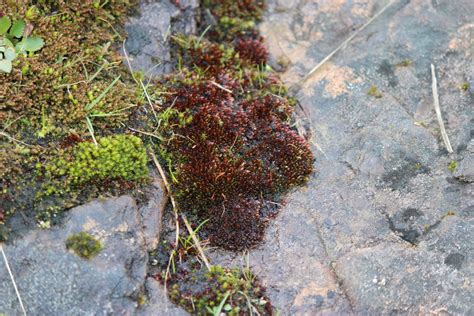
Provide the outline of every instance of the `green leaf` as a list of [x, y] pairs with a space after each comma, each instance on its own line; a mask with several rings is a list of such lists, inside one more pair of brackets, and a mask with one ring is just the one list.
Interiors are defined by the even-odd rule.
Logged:
[[11, 21], [9, 17], [8, 16], [4, 16], [0, 18], [0, 35], [3, 35], [7, 33], [11, 25]]
[[16, 53], [14, 48], [8, 47], [7, 47], [4, 53], [6, 61], [7, 60], [13, 61], [16, 57]]
[[12, 42], [7, 38], [6, 37], [4, 38], [0, 38], [0, 46], [9, 47], [15, 48], [14, 47], [14, 46]]
[[9, 33], [15, 37], [17, 38], [21, 38], [23, 34], [23, 32], [25, 28], [25, 22], [22, 20], [16, 20], [13, 24], [11, 28]]
[[10, 60], [2, 59], [4, 60], [0, 60], [0, 70], [1, 72], [10, 73], [12, 69], [12, 64]]
[[29, 52], [34, 52], [40, 50], [44, 45], [44, 41], [42, 38], [38, 37], [28, 37], [30, 38], [26, 38], [25, 45], [25, 50]]

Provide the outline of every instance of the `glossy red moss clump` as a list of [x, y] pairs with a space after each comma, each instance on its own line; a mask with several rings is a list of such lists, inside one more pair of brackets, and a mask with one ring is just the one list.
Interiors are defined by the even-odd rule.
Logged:
[[235, 49], [239, 54], [240, 58], [256, 65], [264, 65], [267, 63], [268, 53], [267, 49], [263, 44], [261, 39], [253, 39], [250, 38], [246, 39], [238, 39], [235, 45]]
[[303, 184], [313, 170], [313, 157], [307, 142], [290, 127], [290, 120], [293, 108], [276, 76], [242, 59], [241, 55], [232, 49], [209, 43], [201, 43], [198, 48], [191, 44], [181, 59], [187, 62], [187, 68], [163, 83], [159, 90], [166, 91], [163, 101], [165, 107], [174, 110], [173, 115], [167, 115], [169, 129], [165, 131], [168, 140], [161, 150], [171, 157], [175, 167], [175, 185], [181, 207], [186, 211], [191, 211], [201, 219], [210, 219], [204, 230], [212, 244], [231, 250], [243, 250], [251, 247], [261, 241], [267, 219], [261, 215], [262, 205], [265, 201], [270, 201], [293, 186]]

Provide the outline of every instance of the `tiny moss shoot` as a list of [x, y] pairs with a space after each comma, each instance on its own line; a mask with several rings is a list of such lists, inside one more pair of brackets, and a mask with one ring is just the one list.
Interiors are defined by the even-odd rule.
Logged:
[[373, 97], [378, 98], [382, 98], [383, 96], [383, 95], [378, 89], [376, 86], [371, 86], [368, 91], [367, 94]]
[[89, 234], [85, 232], [79, 232], [68, 237], [66, 241], [66, 248], [73, 251], [77, 255], [85, 259], [90, 259], [98, 255], [103, 248], [101, 243], [95, 238]]
[[468, 91], [470, 87], [469, 83], [467, 82], [464, 83], [460, 86], [462, 87], [460, 87], [462, 91]]
[[412, 65], [413, 61], [412, 63], [412, 60], [408, 59], [406, 59], [397, 64], [397, 66], [403, 67], [407, 67]]
[[449, 163], [448, 168], [448, 170], [451, 172], [455, 172], [457, 168], [457, 161], [453, 160]]

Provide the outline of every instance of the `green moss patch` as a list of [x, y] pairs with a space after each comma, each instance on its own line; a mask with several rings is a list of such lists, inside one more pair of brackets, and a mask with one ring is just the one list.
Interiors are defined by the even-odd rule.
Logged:
[[72, 185], [81, 185], [93, 180], [96, 181], [119, 179], [130, 181], [140, 180], [146, 177], [148, 173], [146, 151], [140, 138], [132, 135], [113, 135], [115, 136], [102, 137], [97, 139], [97, 144], [90, 142], [81, 142], [68, 151], [66, 151], [52, 162], [46, 163], [44, 169], [39, 162], [36, 166], [50, 183], [53, 179], [63, 178], [62, 187], [69, 187]]
[[79, 232], [68, 237], [66, 241], [66, 248], [71, 250], [77, 255], [81, 257], [86, 259], [90, 259], [94, 257], [99, 254], [102, 249], [102, 245], [99, 241], [89, 234], [85, 232]]

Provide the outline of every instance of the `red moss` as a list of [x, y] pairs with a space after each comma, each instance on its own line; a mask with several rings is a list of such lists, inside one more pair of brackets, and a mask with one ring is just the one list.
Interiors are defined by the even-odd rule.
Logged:
[[246, 61], [256, 65], [266, 65], [268, 57], [268, 52], [266, 48], [263, 44], [261, 38], [257, 39], [247, 38], [249, 39], [239, 39], [234, 46], [237, 53], [239, 53], [240, 58]]
[[170, 125], [174, 126], [165, 149], [173, 155], [176, 165], [180, 204], [187, 210], [193, 211], [203, 218], [211, 218], [208, 231], [212, 243], [227, 249], [240, 250], [251, 247], [260, 241], [263, 235], [264, 223], [260, 217], [261, 200], [262, 194], [270, 199], [273, 194], [283, 192], [292, 186], [302, 184], [312, 171], [313, 157], [308, 145], [286, 122], [292, 110], [285, 99], [269, 95], [249, 100], [235, 99], [234, 94], [204, 80], [191, 83], [185, 81], [175, 84], [166, 103], [181, 112], [192, 116], [192, 121], [185, 125], [180, 125], [178, 117], [173, 118]]
[[179, 74], [164, 80], [159, 90], [164, 92], [163, 108], [171, 107], [176, 113], [170, 117], [164, 137], [168, 139], [161, 148], [167, 160], [174, 163], [175, 187], [180, 206], [185, 211], [194, 213], [201, 220], [210, 219], [203, 229], [212, 244], [230, 250], [238, 251], [252, 247], [261, 241], [266, 223], [273, 212], [268, 212], [267, 201], [272, 201], [293, 186], [303, 184], [312, 172], [314, 159], [308, 144], [290, 126], [293, 107], [277, 75], [264, 69], [269, 55], [252, 23], [243, 23], [248, 26], [240, 28], [243, 22], [256, 22], [260, 17], [265, 2], [257, 0], [207, 0], [204, 4], [218, 20], [218, 25], [204, 36], [208, 38], [221, 40], [220, 44], [202, 40], [198, 43], [196, 39], [176, 41], [181, 47], [183, 66]]
[[261, 202], [255, 199], [236, 198], [222, 204], [221, 207], [217, 206], [210, 210], [211, 219], [209, 224], [210, 240], [212, 244], [229, 250], [240, 251], [244, 249], [250, 248], [258, 243], [262, 240], [265, 226], [264, 222], [260, 216]]

